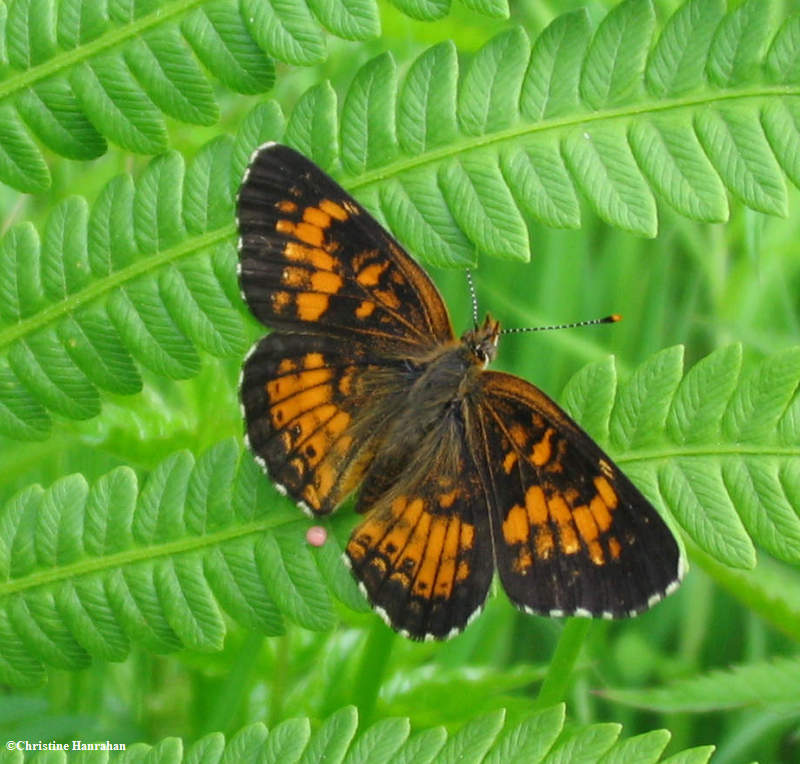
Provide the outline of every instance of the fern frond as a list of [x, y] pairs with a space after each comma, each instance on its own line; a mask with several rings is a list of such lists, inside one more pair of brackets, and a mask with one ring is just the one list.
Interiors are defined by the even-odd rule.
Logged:
[[80, 474], [64, 477], [45, 490], [36, 485], [19, 493], [0, 511], [0, 675], [12, 685], [40, 681], [45, 665], [78, 668], [93, 658], [122, 661], [133, 642], [159, 653], [185, 647], [203, 650], [220, 650], [225, 632], [222, 610], [247, 627], [268, 634], [281, 634], [285, 615], [309, 629], [329, 629], [334, 622], [331, 592], [352, 608], [363, 610], [367, 607], [340, 559], [342, 548], [332, 533], [323, 551], [310, 548], [305, 540], [305, 523], [291, 510], [272, 509], [265, 515], [262, 508], [276, 503], [264, 494], [270, 490], [259, 470], [231, 439], [216, 445], [196, 460], [187, 452], [177, 452], [160, 464], [140, 488], [134, 472], [121, 466], [89, 486]]
[[[306, 627], [323, 631], [334, 623], [330, 592], [351, 608], [363, 610], [365, 605], [340, 557], [342, 542], [331, 525], [331, 540], [320, 549], [310, 549], [304, 539], [305, 522], [286, 504], [263, 497], [271, 488], [250, 459], [230, 440], [220, 443], [197, 460], [181, 451], [162, 462], [140, 490], [133, 472], [118, 467], [90, 487], [81, 475], [66, 476], [46, 490], [33, 486], [14, 497], [0, 515], [0, 652], [8, 681], [32, 681], [46, 664], [76, 667], [93, 655], [120, 660], [132, 639], [160, 651], [186, 646], [205, 649], [218, 647], [225, 632], [220, 607], [249, 627], [276, 634], [284, 616]], [[573, 379], [564, 396], [571, 413], [594, 412], [583, 421], [654, 503], [667, 509], [693, 543], [723, 564], [743, 568], [755, 565], [755, 543], [780, 558], [797, 563], [800, 535], [796, 470], [800, 444], [795, 425], [795, 391], [800, 383], [800, 362], [796, 351], [768, 358], [748, 376], [740, 378], [740, 349], [733, 347], [714, 352], [683, 375], [681, 350], [675, 347], [654, 355], [618, 387], [612, 363], [589, 365]]]
[[[321, 64], [327, 57], [326, 33], [357, 42], [372, 39], [381, 34], [377, 0], [210, 0], [188, 3], [113, 4], [110, 8], [83, 0], [56, 4], [18, 0], [2, 7], [0, 30], [0, 180], [24, 192], [41, 192], [50, 185], [50, 174], [34, 137], [54, 152], [73, 159], [91, 159], [104, 154], [108, 140], [136, 153], [155, 154], [167, 149], [165, 116], [196, 125], [212, 125], [220, 117], [210, 75], [237, 93], [251, 94], [269, 91], [276, 77], [273, 59], [299, 65]], [[479, 14], [508, 17], [508, 8], [502, 0], [470, 3]], [[421, 7], [415, 16], [429, 19], [449, 12], [449, 0], [435, 10]]]
[[397, 764], [426, 764], [432, 762], [529, 762], [592, 761], [613, 762], [636, 761], [640, 762], [679, 761], [689, 764], [703, 764], [709, 760], [715, 747], [705, 746], [684, 750], [664, 760], [661, 756], [671, 737], [667, 730], [655, 730], [619, 741], [621, 724], [573, 725], [566, 732], [564, 706], [556, 706], [528, 716], [516, 724], [506, 720], [504, 709], [472, 719], [450, 734], [442, 726], [419, 732], [413, 731], [408, 718], [387, 718], [358, 731], [359, 717], [355, 707], [349, 706], [335, 712], [313, 731], [309, 718], [295, 718], [282, 721], [269, 731], [263, 723], [252, 724], [238, 731], [227, 742], [221, 733], [210, 733], [183, 750], [181, 739], [168, 738], [152, 746], [137, 744], [128, 748], [125, 755], [135, 753], [152, 760], [192, 761], [213, 756], [215, 760], [280, 762], [287, 764], [319, 762], [358, 764], [379, 761]]
[[797, 687], [800, 682], [800, 658], [790, 657], [750, 663], [674, 681], [663, 687], [628, 689], [607, 689], [601, 693], [613, 701], [648, 709], [669, 712], [707, 712], [754, 706], [767, 706], [771, 708], [798, 708], [800, 704], [797, 693]]
[[618, 386], [614, 366], [607, 363], [590, 365], [576, 375], [565, 390], [566, 407], [600, 440], [609, 439], [610, 452], [654, 504], [665, 508], [697, 546], [719, 562], [742, 569], [755, 566], [755, 543], [782, 561], [800, 563], [800, 497], [797, 467], [800, 450], [796, 392], [800, 383], [800, 349], [794, 348], [768, 358], [747, 375], [741, 373], [741, 347], [732, 345], [713, 352], [684, 374], [682, 347], [669, 348], [651, 357], [622, 385]]
[[230, 232], [232, 209], [231, 163], [237, 144], [223, 136], [204, 147], [186, 168], [177, 152], [158, 157], [146, 168], [135, 186], [127, 176], [111, 180], [90, 210], [81, 198], [68, 198], [51, 213], [41, 240], [28, 224], [13, 227], [0, 244], [0, 375], [6, 382], [0, 390], [0, 432], [16, 438], [41, 439], [47, 435], [49, 412], [84, 420], [100, 412], [100, 390], [121, 394], [135, 393], [141, 385], [136, 362], [162, 375], [179, 380], [196, 374], [200, 367], [198, 349], [221, 357], [241, 355], [248, 343], [242, 314], [234, 307], [239, 302]]
[[664, 202], [691, 219], [718, 222], [728, 219], [728, 193], [760, 212], [787, 215], [786, 176], [798, 181], [800, 134], [800, 78], [792, 48], [797, 22], [790, 16], [773, 36], [766, 15], [749, 2], [725, 15], [722, 3], [689, 0], [669, 19], [653, 44], [655, 21], [651, 4], [628, 0], [618, 5], [593, 33], [583, 12], [561, 15], [530, 45], [524, 30], [514, 27], [499, 34], [479, 51], [460, 75], [454, 48], [445, 42], [417, 57], [398, 86], [395, 65], [386, 53], [366, 64], [355, 77], [338, 116], [331, 94], [316, 90], [291, 117], [284, 139], [325, 166], [423, 259], [442, 266], [475, 262], [475, 253], [524, 260], [531, 256], [527, 222], [531, 217], [556, 227], [580, 226], [579, 192], [585, 196], [605, 222], [648, 237], [657, 232], [657, 203]]

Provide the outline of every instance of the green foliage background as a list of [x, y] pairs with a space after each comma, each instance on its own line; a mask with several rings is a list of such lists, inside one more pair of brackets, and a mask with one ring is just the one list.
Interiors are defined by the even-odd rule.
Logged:
[[[800, 674], [800, 266], [800, 3], [644, 0], [547, 3], [494, 0], [346, 0], [0, 1], [0, 193], [0, 738], [126, 742], [128, 760], [405, 761], [659, 761], [718, 762], [797, 760]], [[476, 624], [447, 644], [412, 644], [393, 634], [368, 610], [338, 556], [353, 520], [349, 506], [325, 522], [331, 538], [319, 551], [304, 543], [309, 521], [275, 492], [243, 449], [236, 388], [241, 358], [261, 332], [237, 296], [233, 199], [249, 153], [269, 138], [292, 143], [334, 174], [429, 267], [446, 297], [457, 331], [471, 321], [463, 265], [475, 265], [480, 303], [508, 326], [534, 326], [621, 312], [626, 320], [614, 326], [504, 338], [498, 365], [528, 378], [566, 406], [663, 512], [683, 541], [691, 570], [679, 592], [635, 621], [559, 621], [516, 614], [499, 589]], [[63, 755], [5, 751], [1, 761], [61, 761]]]

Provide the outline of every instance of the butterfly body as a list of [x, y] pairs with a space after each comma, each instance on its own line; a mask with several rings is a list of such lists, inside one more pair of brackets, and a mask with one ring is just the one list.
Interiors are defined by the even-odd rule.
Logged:
[[485, 369], [497, 354], [499, 323], [490, 317], [457, 340], [440, 294], [425, 273], [360, 205], [311, 162], [287, 147], [270, 143], [255, 153], [239, 194], [240, 284], [253, 314], [276, 330], [258, 343], [244, 364], [241, 390], [249, 444], [275, 483], [313, 515], [326, 515], [357, 491], [356, 510], [364, 515], [347, 545], [346, 558], [372, 606], [395, 628], [413, 638], [444, 638], [460, 631], [483, 606], [495, 569], [513, 604], [533, 613], [614, 617], [639, 613], [676, 588], [684, 570], [676, 541], [656, 511], [600, 448], [544, 393], [518, 377]]

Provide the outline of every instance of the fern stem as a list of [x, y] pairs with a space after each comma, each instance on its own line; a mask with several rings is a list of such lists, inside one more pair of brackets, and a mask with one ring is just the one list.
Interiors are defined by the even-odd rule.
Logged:
[[579, 655], [586, 636], [591, 626], [591, 620], [584, 618], [569, 618], [565, 624], [534, 706], [536, 710], [549, 707], [565, 699], [566, 691], [572, 677], [572, 669]]
[[366, 728], [372, 720], [374, 714], [381, 683], [385, 674], [395, 637], [395, 633], [386, 627], [381, 620], [375, 619], [375, 623], [370, 630], [362, 654], [357, 674], [353, 695], [353, 702], [359, 710], [360, 725], [362, 729]]

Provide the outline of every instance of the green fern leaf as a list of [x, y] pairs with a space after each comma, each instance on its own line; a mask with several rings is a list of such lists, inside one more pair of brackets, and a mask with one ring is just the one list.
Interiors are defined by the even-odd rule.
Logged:
[[388, 52], [377, 57], [359, 70], [350, 87], [343, 106], [341, 125], [341, 161], [346, 170], [353, 175], [358, 175], [369, 169], [386, 164], [396, 157], [397, 145], [394, 127], [394, 102], [396, 94], [396, 66], [392, 57]]
[[240, 300], [233, 265], [235, 255], [229, 240], [218, 237], [231, 218], [233, 198], [230, 170], [235, 143], [224, 137], [204, 146], [186, 170], [178, 153], [161, 155], [146, 168], [135, 188], [129, 178], [116, 178], [107, 185], [90, 212], [82, 199], [68, 198], [53, 211], [45, 227], [41, 249], [34, 230], [24, 224], [12, 229], [0, 243], [0, 298], [0, 347], [6, 361], [9, 383], [0, 388], [0, 430], [14, 437], [41, 438], [47, 428], [41, 406], [70, 418], [85, 419], [97, 415], [100, 404], [98, 388], [123, 395], [138, 392], [142, 384], [134, 360], [162, 375], [179, 379], [194, 376], [200, 369], [198, 349], [219, 356], [238, 356], [249, 343], [242, 316], [232, 308]]
[[617, 702], [644, 708], [669, 712], [698, 712], [737, 708], [754, 705], [791, 707], [798, 708], [798, 699], [796, 689], [800, 680], [800, 661], [796, 658], [777, 658], [770, 661], [757, 662], [735, 666], [730, 669], [712, 671], [706, 674], [674, 681], [664, 687], [635, 689], [606, 689], [603, 694]]
[[333, 714], [321, 724], [312, 736], [307, 747], [300, 760], [301, 764], [314, 764], [324, 759], [336, 764], [342, 760], [358, 726], [358, 715], [356, 707], [350, 706], [341, 709]]
[[188, 47], [174, 27], [154, 30], [144, 37], [133, 40], [126, 48], [125, 59], [132, 72], [153, 101], [164, 113], [184, 122], [203, 125], [215, 124], [219, 116], [217, 105], [210, 85], [193, 58]]
[[438, 727], [412, 735], [388, 761], [388, 764], [424, 764], [435, 761], [447, 738], [447, 733], [444, 728]]
[[558, 762], [577, 761], [596, 761], [611, 751], [621, 732], [621, 725], [613, 723], [595, 724], [573, 731], [560, 739], [555, 746], [543, 760], [544, 764], [554, 764]]
[[[25, 685], [40, 680], [43, 663], [70, 669], [83, 666], [93, 657], [109, 660], [124, 660], [132, 643], [160, 652], [186, 647], [202, 650], [221, 650], [226, 628], [221, 609], [251, 628], [270, 634], [282, 632], [284, 615], [311, 629], [330, 629], [335, 621], [329, 591], [362, 610], [366, 607], [353, 581], [340, 562], [341, 547], [332, 533], [324, 551], [310, 548], [304, 538], [304, 523], [273, 508], [264, 516], [262, 508], [274, 503], [274, 498], [264, 498], [266, 482], [255, 464], [227, 439], [196, 459], [186, 452], [175, 453], [159, 465], [139, 490], [133, 471], [117, 467], [90, 487], [80, 474], [64, 477], [45, 490], [34, 486], [19, 493], [0, 512], [0, 634], [8, 632], [0, 647], [0, 668], [4, 681]], [[339, 559], [338, 579], [329, 584], [323, 572], [331, 569], [333, 556]]]
[[181, 23], [181, 30], [195, 54], [209, 71], [234, 92], [252, 94], [268, 91], [273, 85], [275, 77], [274, 65], [258, 46], [248, 31], [237, 6], [224, 0], [204, 4], [190, 13]]
[[[403, 718], [383, 719], [355, 735], [358, 721], [356, 708], [346, 707], [333, 714], [309, 737], [309, 720], [301, 718], [289, 719], [269, 730], [259, 722], [239, 730], [226, 745], [221, 733], [212, 733], [195, 742], [186, 752], [186, 761], [196, 761], [207, 752], [225, 761], [298, 761], [304, 764], [323, 760], [332, 764], [383, 761], [392, 764], [447, 762], [456, 750], [463, 748], [464, 756], [458, 761], [523, 761], [535, 764], [539, 762], [596, 761], [606, 763], [628, 761], [703, 764], [709, 760], [714, 747], [710, 746], [683, 750], [664, 760], [660, 756], [671, 735], [665, 730], [656, 730], [617, 742], [621, 726], [615, 724], [576, 726], [554, 746], [564, 726], [564, 707], [558, 706], [526, 717], [516, 725], [504, 724], [504, 709], [470, 720], [449, 736], [441, 727], [410, 735], [409, 719]], [[482, 740], [488, 732], [499, 740], [484, 759], [484, 750], [473, 750], [464, 745], [471, 739]], [[152, 748], [136, 744], [153, 757], [170, 738]], [[512, 738], [518, 742], [516, 749], [504, 746]], [[537, 731], [544, 737], [538, 741], [534, 738]], [[504, 752], [508, 758], [497, 758]]]
[[476, 718], [451, 735], [437, 757], [438, 761], [444, 764], [454, 764], [458, 762], [481, 762], [504, 726], [505, 716], [505, 710], [501, 709]]
[[249, 31], [260, 47], [277, 58], [298, 65], [308, 65], [324, 61], [327, 55], [325, 43], [322, 31], [303, 2], [296, 0], [269, 0], [265, 2], [258, 0], [243, 0], [242, 8]]
[[588, 49], [582, 72], [580, 87], [583, 99], [594, 110], [621, 104], [639, 93], [647, 55], [655, 24], [655, 14], [650, 0], [625, 0], [610, 12], [600, 25]]
[[718, 349], [683, 376], [681, 348], [663, 350], [642, 365], [620, 389], [612, 406], [616, 384], [613, 367], [600, 363], [584, 369], [568, 387], [565, 396], [567, 408], [579, 418], [585, 415], [591, 432], [603, 442], [607, 431], [612, 453], [655, 504], [665, 506], [695, 544], [718, 561], [735, 567], [752, 568], [756, 560], [754, 542], [776, 557], [795, 564], [800, 558], [800, 521], [798, 517], [800, 494], [796, 487], [799, 473], [795, 463], [800, 436], [794, 392], [800, 380], [800, 357], [796, 349], [770, 357], [745, 378], [740, 377], [741, 349], [735, 347]]
[[393, 718], [378, 721], [370, 727], [362, 734], [357, 737], [344, 759], [345, 764], [368, 764], [373, 761], [386, 761], [398, 750], [408, 737], [410, 730], [410, 722], [406, 719]]
[[391, 0], [392, 4], [404, 13], [414, 19], [425, 21], [435, 21], [447, 15], [450, 9], [450, 0]]
[[647, 88], [655, 97], [664, 98], [690, 92], [702, 86], [705, 80], [705, 63], [714, 33], [725, 13], [725, 3], [721, 0], [691, 0], [680, 7], [666, 23], [648, 60], [646, 74]]

